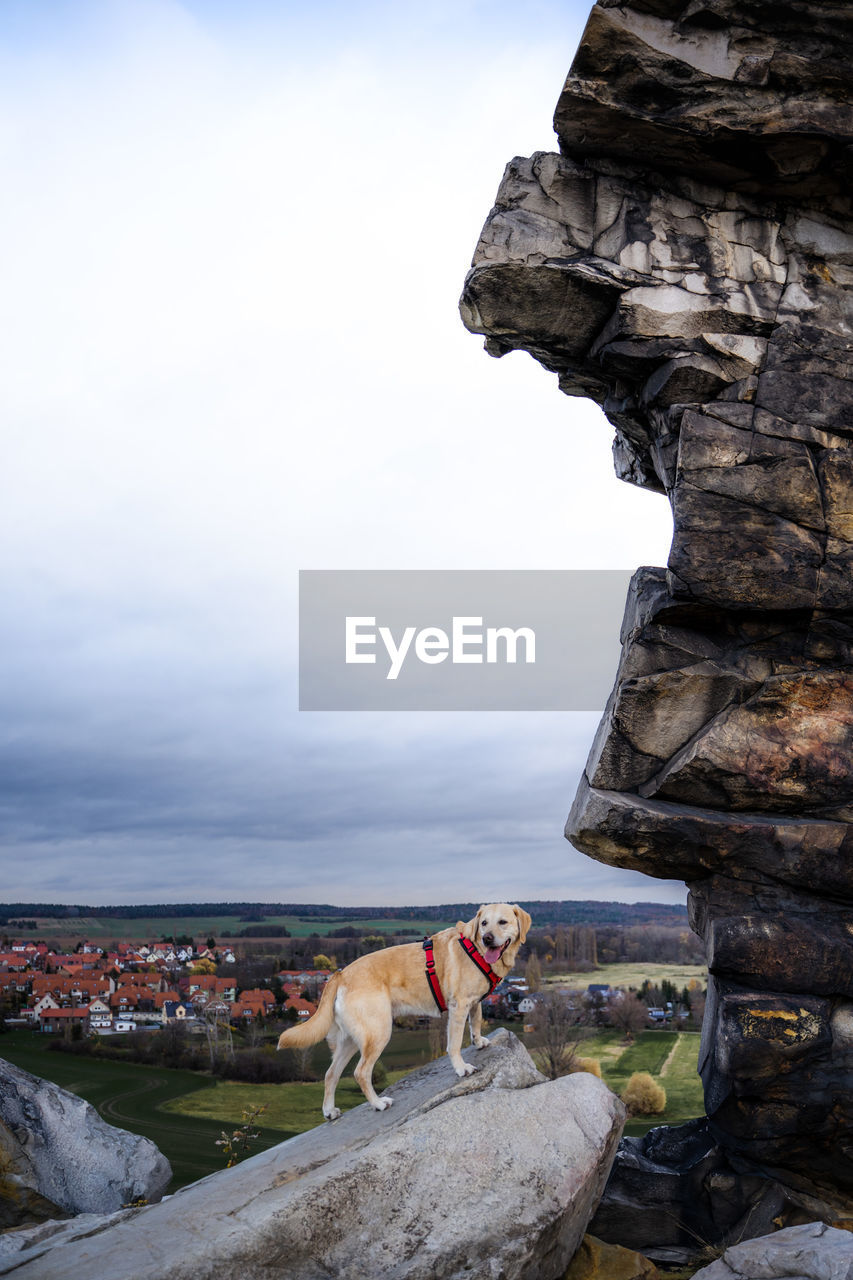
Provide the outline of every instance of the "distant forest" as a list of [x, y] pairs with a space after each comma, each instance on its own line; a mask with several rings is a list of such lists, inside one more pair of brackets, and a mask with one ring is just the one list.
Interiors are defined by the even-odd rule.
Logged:
[[[458, 903], [421, 906], [389, 907], [380, 906], [340, 907], [327, 904], [232, 902], [184, 903], [97, 906], [26, 902], [22, 903], [0, 903], [0, 925], [30, 917], [65, 919], [80, 917], [107, 917], [124, 919], [186, 917], [235, 916], [255, 922], [274, 917], [288, 916], [319, 924], [335, 924], [352, 920], [429, 920], [468, 919], [476, 913], [479, 903]], [[537, 900], [520, 903], [533, 917], [538, 928], [563, 925], [622, 926], [687, 926], [687, 913], [684, 905], [656, 903], [627, 903], [589, 900], [546, 901]]]

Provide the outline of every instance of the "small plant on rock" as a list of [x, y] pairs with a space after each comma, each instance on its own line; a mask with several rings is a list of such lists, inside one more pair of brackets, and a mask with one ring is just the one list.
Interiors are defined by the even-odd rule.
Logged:
[[223, 1146], [224, 1153], [227, 1157], [226, 1168], [230, 1168], [237, 1164], [241, 1158], [249, 1154], [251, 1143], [260, 1136], [259, 1131], [252, 1129], [258, 1118], [265, 1112], [267, 1106], [245, 1108], [242, 1113], [243, 1123], [229, 1134], [222, 1130], [221, 1139], [216, 1140], [216, 1145]]

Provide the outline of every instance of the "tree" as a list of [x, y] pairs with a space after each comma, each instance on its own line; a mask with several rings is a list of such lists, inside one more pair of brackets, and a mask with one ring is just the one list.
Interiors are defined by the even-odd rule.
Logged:
[[335, 968], [335, 962], [327, 955], [320, 953], [313, 956], [313, 969], [333, 971]]
[[585, 1033], [585, 1014], [583, 1010], [573, 1007], [565, 992], [549, 991], [540, 998], [533, 1015], [533, 1021], [540, 1068], [547, 1077], [553, 1080], [570, 1073], [574, 1068], [579, 1041]]
[[659, 1115], [666, 1109], [666, 1094], [664, 1088], [647, 1072], [634, 1072], [630, 1078], [621, 1095], [630, 1115]]
[[537, 954], [534, 951], [529, 958], [525, 970], [525, 980], [530, 991], [536, 992], [540, 991], [542, 978], [541, 965]]
[[197, 975], [202, 974], [211, 975], [216, 973], [216, 967], [213, 961], [209, 959], [200, 959], [191, 966], [190, 973]]
[[635, 1034], [644, 1029], [648, 1022], [648, 1009], [644, 1002], [633, 992], [625, 992], [611, 999], [609, 1010], [611, 1024], [621, 1030], [628, 1041], [633, 1041]]

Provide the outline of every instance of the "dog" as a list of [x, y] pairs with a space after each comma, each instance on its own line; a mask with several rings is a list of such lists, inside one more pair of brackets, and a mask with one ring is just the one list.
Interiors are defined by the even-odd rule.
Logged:
[[[392, 1105], [393, 1098], [377, 1096], [372, 1080], [373, 1067], [390, 1039], [395, 1015], [440, 1016], [443, 1003], [448, 1011], [447, 1053], [458, 1078], [473, 1073], [477, 1068], [463, 1061], [461, 1053], [465, 1022], [469, 1019], [471, 1042], [479, 1051], [489, 1046], [482, 1034], [481, 1000], [510, 970], [531, 926], [531, 916], [517, 905], [502, 903], [481, 906], [472, 920], [441, 931], [419, 943], [401, 944], [363, 956], [328, 978], [316, 1013], [304, 1023], [282, 1032], [277, 1049], [303, 1049], [327, 1038], [333, 1057], [325, 1077], [323, 1116], [332, 1121], [342, 1114], [335, 1104], [335, 1090], [343, 1071], [357, 1048], [361, 1056], [353, 1074], [367, 1101], [379, 1112]], [[428, 976], [430, 964], [435, 978]]]

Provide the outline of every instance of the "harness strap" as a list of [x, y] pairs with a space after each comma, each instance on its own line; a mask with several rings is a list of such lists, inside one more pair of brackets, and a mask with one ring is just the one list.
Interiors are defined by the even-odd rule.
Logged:
[[465, 952], [487, 980], [489, 984], [489, 990], [488, 995], [492, 993], [501, 980], [470, 939], [459, 936], [459, 942]]
[[433, 942], [429, 936], [423, 939], [423, 948], [425, 953], [426, 973], [427, 982], [436, 1005], [440, 1013], [447, 1011], [447, 1007], [436, 971], [433, 953]]

